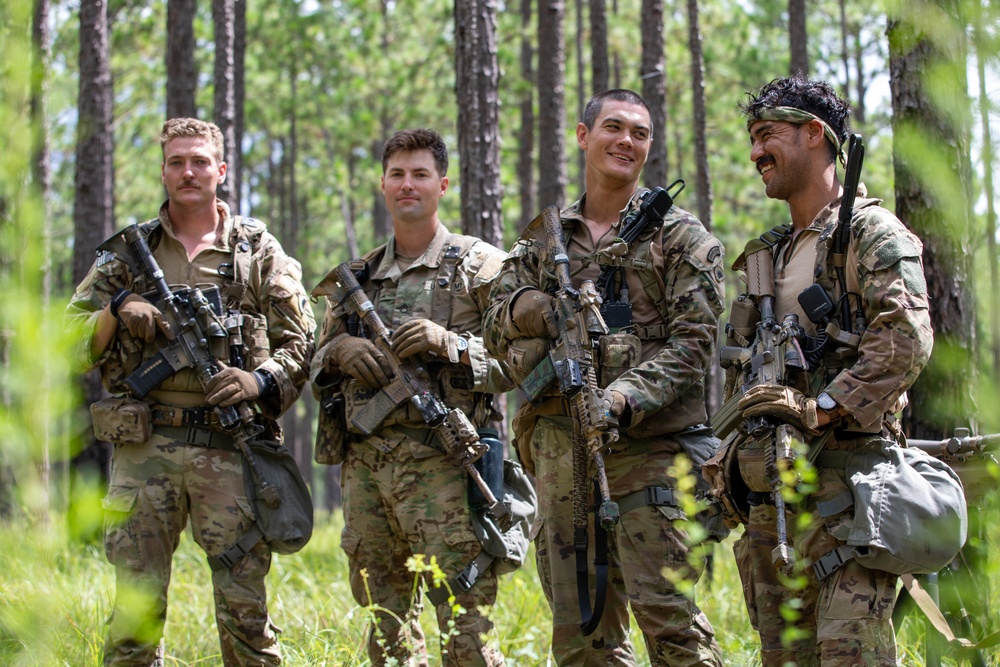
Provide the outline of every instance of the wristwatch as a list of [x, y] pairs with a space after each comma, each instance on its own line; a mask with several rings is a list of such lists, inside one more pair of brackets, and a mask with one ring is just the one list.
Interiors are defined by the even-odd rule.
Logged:
[[459, 336], [456, 344], [458, 352], [459, 357], [468, 350], [468, 340], [463, 337]]
[[824, 391], [817, 398], [817, 406], [826, 411], [832, 411], [837, 407], [837, 403], [828, 393]]

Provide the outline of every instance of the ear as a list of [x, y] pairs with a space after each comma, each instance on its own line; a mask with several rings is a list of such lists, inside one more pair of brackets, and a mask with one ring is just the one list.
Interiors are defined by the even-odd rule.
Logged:
[[440, 195], [444, 195], [447, 190], [449, 183], [448, 177], [446, 176], [441, 178], [440, 189]]
[[587, 137], [589, 132], [586, 126], [583, 122], [579, 122], [576, 129], [576, 136], [578, 143], [578, 145], [581, 150], [586, 150], [586, 143]]
[[221, 184], [225, 182], [227, 171], [227, 165], [224, 161], [219, 164], [219, 178], [218, 183]]
[[823, 145], [823, 143], [827, 141], [824, 132], [823, 124], [818, 120], [811, 120], [805, 124], [807, 136], [807, 143], [812, 148]]

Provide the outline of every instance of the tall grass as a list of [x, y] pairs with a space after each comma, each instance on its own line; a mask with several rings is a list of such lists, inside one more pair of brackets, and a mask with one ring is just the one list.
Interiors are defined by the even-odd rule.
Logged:
[[[104, 627], [113, 598], [114, 576], [100, 546], [72, 544], [58, 520], [46, 525], [11, 524], [0, 528], [0, 665], [35, 667], [58, 665], [89, 667], [100, 665]], [[349, 590], [346, 557], [338, 545], [342, 521], [340, 513], [319, 519], [312, 541], [300, 554], [274, 557], [268, 581], [269, 601], [273, 619], [281, 629], [281, 645], [287, 666], [346, 667], [368, 665], [364, 641], [369, 617], [367, 611], [354, 603]], [[213, 615], [209, 568], [199, 549], [186, 534], [175, 557], [165, 635], [167, 666], [219, 665], [220, 657]], [[529, 562], [520, 572], [502, 578], [497, 604], [490, 613], [497, 627], [495, 638], [511, 666], [548, 665], [550, 611], [538, 586], [534, 566]], [[697, 587], [698, 601], [716, 628], [719, 643], [729, 665], [759, 665], [756, 637], [748, 621], [730, 547], [731, 538], [715, 549], [712, 578], [704, 577]], [[899, 635], [901, 663], [907, 665], [923, 665], [923, 624], [913, 617], [905, 621]], [[428, 609], [421, 618], [434, 664], [437, 659], [437, 627]], [[633, 625], [633, 641], [640, 655], [639, 665], [648, 665], [640, 634]], [[998, 577], [995, 566], [990, 573], [993, 610], [997, 610]], [[998, 652], [990, 653], [991, 664], [998, 664]]]

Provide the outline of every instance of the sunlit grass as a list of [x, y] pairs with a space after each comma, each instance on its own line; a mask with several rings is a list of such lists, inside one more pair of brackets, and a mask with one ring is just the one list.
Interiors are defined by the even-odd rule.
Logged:
[[[104, 631], [113, 595], [113, 573], [100, 546], [70, 543], [58, 517], [48, 526], [9, 525], [0, 529], [0, 665], [41, 667], [60, 665], [87, 667], [99, 665]], [[281, 628], [280, 641], [287, 666], [366, 666], [365, 638], [370, 615], [350, 597], [346, 557], [338, 545], [342, 521], [339, 512], [330, 518], [321, 517], [311, 543], [297, 555], [275, 555], [268, 581], [269, 603], [275, 623]], [[186, 534], [175, 557], [166, 631], [167, 666], [218, 665], [220, 661], [213, 611], [209, 569], [199, 548]], [[523, 569], [502, 579], [497, 604], [491, 612], [500, 646], [510, 665], [530, 667], [548, 665], [550, 615], [531, 560]], [[757, 640], [748, 620], [732, 555], [731, 538], [715, 549], [711, 579], [705, 576], [696, 589], [698, 601], [716, 628], [718, 640], [728, 665], [759, 665]], [[923, 666], [923, 624], [912, 617], [903, 623], [899, 636], [901, 664]], [[432, 611], [426, 608], [421, 618], [433, 664], [438, 664], [438, 633]], [[641, 665], [649, 665], [640, 633], [633, 623], [632, 637]], [[993, 609], [997, 609], [998, 574], [995, 567], [988, 575], [992, 585]], [[999, 654], [995, 649], [988, 655], [995, 665]]]

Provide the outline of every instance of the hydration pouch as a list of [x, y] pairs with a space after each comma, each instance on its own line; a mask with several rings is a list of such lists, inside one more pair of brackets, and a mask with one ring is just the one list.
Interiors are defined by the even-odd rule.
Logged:
[[[488, 445], [489, 449], [486, 453], [474, 462], [475, 467], [495, 497], [502, 500], [504, 489], [504, 446], [496, 429], [485, 428], [477, 430], [481, 443]], [[474, 511], [484, 511], [490, 506], [480, 489], [470, 476], [468, 483], [468, 497], [470, 509]]]
[[123, 445], [140, 444], [145, 442], [151, 437], [151, 412], [146, 403], [127, 397], [109, 397], [92, 403], [90, 407], [94, 435], [97, 440]]
[[641, 341], [635, 334], [619, 332], [601, 337], [599, 345], [600, 364], [599, 383], [600, 387], [604, 388], [628, 370], [638, 365], [641, 353]]
[[346, 406], [343, 394], [339, 391], [324, 393], [320, 401], [321, 410], [319, 415], [314, 454], [314, 459], [317, 463], [327, 465], [336, 465], [342, 463], [345, 457], [347, 424], [346, 419]]

